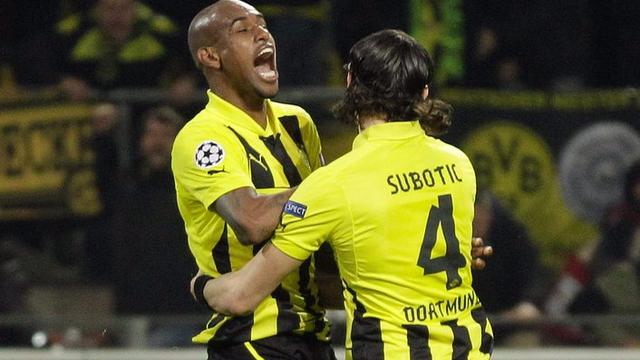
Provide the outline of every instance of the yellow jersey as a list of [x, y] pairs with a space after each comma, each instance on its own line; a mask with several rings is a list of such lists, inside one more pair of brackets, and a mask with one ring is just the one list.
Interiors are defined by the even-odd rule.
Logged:
[[489, 359], [493, 343], [492, 328], [472, 287], [471, 257], [472, 224], [476, 186], [475, 172], [467, 156], [459, 149], [426, 135], [418, 122], [409, 122], [392, 122], [371, 126], [357, 136], [351, 152], [315, 172], [302, 183], [285, 206], [281, 222], [272, 240], [273, 245], [293, 258], [304, 261], [327, 240], [332, 247], [343, 284], [347, 322], [346, 359]]
[[[261, 194], [273, 193], [297, 185], [322, 163], [320, 142], [316, 128], [309, 115], [300, 107], [266, 100], [268, 124], [264, 129], [245, 113], [208, 90], [209, 101], [205, 108], [183, 127], [175, 139], [172, 151], [172, 166], [176, 187], [178, 207], [185, 224], [190, 249], [199, 268], [205, 273], [214, 277], [239, 269], [252, 258], [261, 246], [245, 246], [240, 243], [233, 231], [216, 211], [212, 204], [221, 196], [240, 187], [253, 187]], [[198, 343], [240, 343], [286, 333], [315, 334], [320, 340], [327, 340], [329, 329], [322, 310], [319, 306], [314, 276], [315, 264], [310, 257], [299, 270], [290, 274], [276, 290], [258, 306], [253, 314], [240, 317], [229, 317], [214, 313], [204, 330], [192, 339]]]

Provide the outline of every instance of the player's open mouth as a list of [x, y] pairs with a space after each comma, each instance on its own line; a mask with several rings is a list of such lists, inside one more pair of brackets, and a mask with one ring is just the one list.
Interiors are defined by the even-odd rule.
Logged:
[[265, 81], [272, 82], [277, 80], [278, 76], [275, 65], [275, 52], [273, 47], [265, 47], [260, 50], [257, 55], [254, 61], [254, 67], [259, 77]]

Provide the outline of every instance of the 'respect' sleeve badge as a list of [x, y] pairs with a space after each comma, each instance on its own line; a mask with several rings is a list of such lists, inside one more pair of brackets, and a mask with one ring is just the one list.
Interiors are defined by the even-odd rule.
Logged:
[[305, 215], [307, 210], [307, 206], [290, 200], [285, 204], [283, 212], [299, 218], [304, 218]]

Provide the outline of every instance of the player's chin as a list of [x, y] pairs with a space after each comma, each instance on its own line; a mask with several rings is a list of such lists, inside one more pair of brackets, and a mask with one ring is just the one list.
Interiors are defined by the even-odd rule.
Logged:
[[279, 75], [277, 71], [270, 68], [264, 69], [256, 69], [254, 75], [250, 81], [258, 94], [264, 98], [273, 98], [278, 94], [279, 90]]
[[279, 90], [279, 85], [277, 79], [275, 82], [267, 83], [260, 84], [260, 85], [256, 87], [256, 89], [260, 96], [264, 98], [272, 98], [276, 96], [278, 94]]

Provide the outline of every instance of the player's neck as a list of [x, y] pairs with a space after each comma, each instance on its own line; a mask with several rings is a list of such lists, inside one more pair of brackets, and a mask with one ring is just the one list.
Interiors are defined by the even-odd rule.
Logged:
[[267, 118], [267, 114], [265, 110], [264, 103], [260, 110], [255, 110], [248, 111], [250, 110], [245, 110], [246, 113], [264, 129], [267, 127], [268, 120]]
[[360, 133], [361, 132], [372, 126], [380, 124], [383, 124], [387, 122], [383, 117], [379, 116], [368, 116], [364, 117], [361, 117], [358, 119], [359, 123], [358, 125], [359, 129]]
[[233, 91], [219, 91], [222, 89], [213, 90], [217, 95], [238, 108], [244, 112], [263, 128], [266, 128], [267, 124], [267, 120], [266, 103], [265, 99], [257, 96], [244, 96]]
[[261, 98], [248, 99], [244, 98], [239, 98], [238, 102], [234, 104], [246, 113], [264, 129], [267, 125], [267, 118], [266, 103], [265, 99]]

